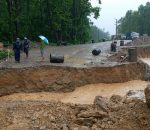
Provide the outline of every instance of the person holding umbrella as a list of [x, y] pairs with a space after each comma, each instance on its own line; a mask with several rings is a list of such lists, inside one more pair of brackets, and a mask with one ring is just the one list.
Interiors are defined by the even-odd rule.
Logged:
[[42, 59], [41, 61], [45, 60], [44, 59], [44, 52], [45, 44], [41, 39], [40, 47], [40, 51]]
[[38, 37], [41, 39], [40, 46], [40, 51], [42, 59], [41, 61], [45, 60], [44, 59], [44, 49], [46, 45], [44, 45], [49, 43], [47, 38], [41, 35]]

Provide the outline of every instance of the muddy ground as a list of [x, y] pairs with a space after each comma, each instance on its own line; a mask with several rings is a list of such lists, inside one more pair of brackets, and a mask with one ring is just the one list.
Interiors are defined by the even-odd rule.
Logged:
[[[45, 50], [45, 57], [44, 62], [40, 62], [40, 53], [38, 48], [31, 49], [29, 59], [25, 59], [25, 55], [22, 53], [21, 64], [15, 64], [13, 57], [6, 61], [1, 61], [0, 68], [0, 129], [3, 130], [150, 130], [150, 111], [145, 102], [144, 90], [149, 83], [148, 81], [144, 81], [144, 75], [145, 71], [144, 64], [148, 60], [143, 60], [136, 63], [121, 62], [118, 60], [124, 52], [120, 51], [120, 46], [116, 49], [122, 53], [114, 53], [110, 52], [110, 46], [111, 42], [102, 43], [70, 46], [56, 47], [47, 47]], [[54, 53], [63, 54], [65, 57], [65, 64], [53, 64], [49, 63], [49, 53]], [[99, 48], [103, 51], [99, 56], [93, 56], [91, 52], [93, 48]], [[140, 54], [144, 54], [143, 49]], [[133, 90], [135, 91], [128, 91]]]

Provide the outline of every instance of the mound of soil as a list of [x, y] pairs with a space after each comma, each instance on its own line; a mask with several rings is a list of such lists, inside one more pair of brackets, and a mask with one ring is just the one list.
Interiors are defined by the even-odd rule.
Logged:
[[141, 36], [141, 37], [136, 39], [131, 42], [127, 43], [126, 46], [135, 46], [147, 44], [150, 44], [150, 37], [148, 36]]
[[120, 50], [116, 53], [113, 54], [109, 57], [108, 58], [109, 61], [114, 62], [119, 62], [119, 63], [123, 62], [127, 62], [128, 60], [127, 55], [128, 57], [128, 54], [126, 50], [120, 49], [122, 50]]
[[[0, 102], [0, 129], [3, 130], [60, 130], [115, 130], [150, 130], [150, 110], [144, 102], [140, 100], [136, 99], [128, 99], [124, 98], [115, 95], [109, 99], [111, 100], [101, 98], [101, 100], [95, 100], [95, 104], [91, 105], [80, 105], [68, 104], [64, 104], [60, 102], [50, 102], [38, 101], [34, 102], [30, 101], [26, 101]], [[107, 106], [107, 110], [105, 109]]]

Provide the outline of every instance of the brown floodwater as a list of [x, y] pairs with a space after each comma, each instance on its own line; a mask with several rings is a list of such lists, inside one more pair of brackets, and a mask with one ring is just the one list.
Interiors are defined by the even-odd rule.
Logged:
[[141, 61], [149, 65], [150, 67], [150, 58], [144, 58], [140, 59]]
[[85, 104], [92, 104], [94, 100], [95, 96], [111, 97], [114, 94], [123, 96], [130, 90], [144, 90], [147, 85], [149, 82], [138, 80], [133, 80], [135, 81], [131, 81], [123, 83], [104, 84], [103, 83], [87, 85], [82, 87], [77, 88], [75, 91], [67, 93], [59, 93], [49, 92], [31, 93], [21, 93], [4, 96], [0, 98], [0, 101], [17, 101], [19, 100], [24, 101], [28, 100], [33, 101], [60, 101], [66, 103]]
[[98, 84], [94, 84], [88, 85], [81, 87], [77, 88], [75, 91], [67, 93], [59, 93], [49, 92], [31, 93], [18, 93], [6, 96], [1, 97], [0, 100], [1, 101], [24, 101], [28, 100], [33, 101], [53, 101], [60, 101], [66, 103], [86, 104], [92, 104], [94, 100], [95, 96], [111, 97], [114, 94], [123, 96], [130, 90], [144, 90], [147, 85], [150, 82], [138, 80], [133, 80], [135, 81], [131, 81], [123, 83], [104, 84], [102, 83]]

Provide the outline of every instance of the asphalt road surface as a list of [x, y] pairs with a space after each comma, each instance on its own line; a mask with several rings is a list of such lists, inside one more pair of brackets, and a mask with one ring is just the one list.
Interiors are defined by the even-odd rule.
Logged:
[[[44, 56], [45, 58], [43, 62], [41, 62], [40, 51], [39, 47], [31, 49], [29, 53], [29, 57], [27, 60], [24, 53], [21, 54], [21, 63], [15, 63], [14, 58], [14, 57], [11, 58], [1, 62], [0, 65], [0, 67], [16, 68], [25, 67], [35, 66], [42, 65], [50, 65], [50, 64], [54, 65], [69, 66], [79, 67], [96, 66], [100, 66], [113, 65], [117, 63], [113, 62], [115, 63], [111, 62], [111, 63], [106, 59], [114, 53], [111, 53], [110, 50], [110, 44], [113, 42], [109, 41], [108, 42], [104, 42], [91, 44], [73, 45], [69, 46], [57, 46], [59, 47], [47, 46], [45, 47]], [[60, 55], [64, 55], [65, 59], [65, 62], [62, 64], [54, 64], [50, 63], [49, 56], [50, 58], [50, 53], [53, 54]], [[93, 56], [92, 54], [92, 50], [95, 48], [101, 49], [102, 53], [98, 56]], [[118, 40], [118, 47], [120, 42]]]

